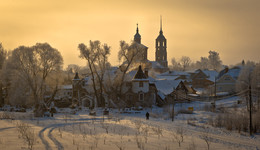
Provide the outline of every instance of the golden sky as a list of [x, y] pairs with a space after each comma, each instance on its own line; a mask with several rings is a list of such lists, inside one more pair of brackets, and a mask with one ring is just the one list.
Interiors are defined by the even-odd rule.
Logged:
[[163, 17], [163, 32], [167, 40], [167, 47], [169, 64], [172, 57], [179, 58], [182, 56], [188, 56], [195, 61], [200, 59], [201, 56], [208, 57], [208, 50], [214, 50], [219, 52], [224, 64], [234, 64], [239, 62], [243, 59], [248, 60], [260, 61], [260, 0], [0, 0], [0, 40], [5, 48], [10, 50], [22, 45], [31, 46], [38, 42], [47, 42], [60, 51], [64, 59], [64, 65], [73, 64], [85, 65], [86, 61], [79, 58], [79, 51], [77, 47], [79, 43], [83, 43], [88, 44], [89, 40], [98, 40], [111, 46], [111, 55], [109, 59], [113, 65], [119, 65], [117, 54], [120, 40], [131, 41], [136, 31], [136, 23], [139, 23], [139, 32], [142, 37], [142, 43], [148, 47], [148, 60], [154, 60], [155, 50], [155, 40], [159, 33], [160, 15]]

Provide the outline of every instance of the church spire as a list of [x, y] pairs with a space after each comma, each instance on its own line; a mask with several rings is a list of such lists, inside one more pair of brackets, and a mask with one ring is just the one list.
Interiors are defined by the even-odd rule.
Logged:
[[139, 33], [138, 24], [137, 22], [137, 26], [136, 33]]
[[160, 31], [162, 31], [162, 16], [160, 16]]
[[140, 44], [141, 44], [141, 35], [139, 33], [138, 23], [137, 22], [137, 27], [135, 36], [134, 37], [134, 41]]
[[160, 34], [162, 34], [163, 33], [162, 28], [162, 16], [160, 16]]

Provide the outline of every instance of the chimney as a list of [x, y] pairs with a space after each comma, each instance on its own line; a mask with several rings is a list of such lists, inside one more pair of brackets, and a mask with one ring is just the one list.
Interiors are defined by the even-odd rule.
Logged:
[[145, 68], [145, 74], [147, 78], [149, 77], [148, 74], [148, 68]]

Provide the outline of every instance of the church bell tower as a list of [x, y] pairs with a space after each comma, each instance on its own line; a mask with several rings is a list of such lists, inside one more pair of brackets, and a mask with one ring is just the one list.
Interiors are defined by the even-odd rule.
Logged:
[[159, 35], [156, 39], [156, 54], [155, 52], [156, 61], [162, 65], [163, 67], [168, 68], [167, 54], [167, 50], [166, 50], [167, 48], [166, 39], [163, 34], [162, 27], [162, 18], [160, 18], [160, 30]]

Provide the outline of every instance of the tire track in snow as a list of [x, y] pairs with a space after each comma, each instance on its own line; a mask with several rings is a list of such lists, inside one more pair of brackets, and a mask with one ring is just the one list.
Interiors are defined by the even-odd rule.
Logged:
[[4, 130], [6, 130], [11, 129], [16, 127], [7, 127], [5, 128], [0, 128], [0, 132]]
[[48, 133], [48, 137], [52, 140], [55, 145], [57, 146], [58, 150], [64, 150], [64, 148], [60, 142], [52, 135], [52, 131], [56, 128], [58, 127], [54, 127], [50, 129]]
[[44, 133], [46, 130], [47, 129], [50, 127], [46, 127], [39, 131], [39, 134], [38, 134], [41, 140], [44, 145], [46, 150], [51, 150], [51, 148], [48, 142], [44, 137]]
[[89, 119], [83, 119], [85, 120], [79, 119], [78, 122], [68, 123], [62, 123], [52, 124], [44, 128], [39, 132], [39, 136], [42, 142], [45, 146], [45, 149], [48, 150], [52, 150], [52, 149], [47, 139], [45, 139], [44, 134], [44, 132], [48, 129], [50, 129], [48, 133], [48, 137], [55, 145], [58, 149], [59, 150], [64, 150], [64, 148], [62, 144], [52, 135], [52, 131], [56, 128], [65, 126], [70, 125], [84, 123], [89, 123], [89, 121], [93, 120], [98, 121], [103, 120], [98, 118], [92, 119], [93, 118]]

